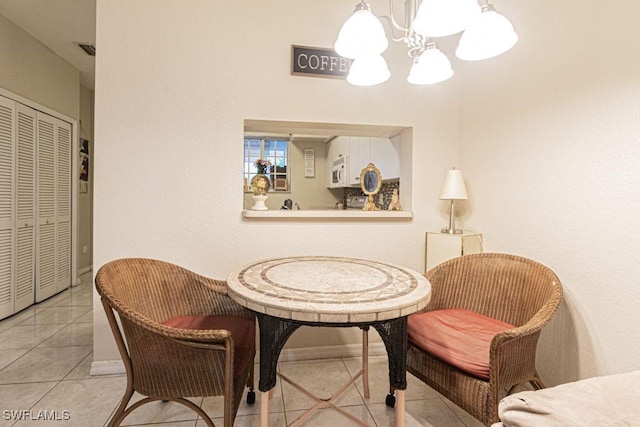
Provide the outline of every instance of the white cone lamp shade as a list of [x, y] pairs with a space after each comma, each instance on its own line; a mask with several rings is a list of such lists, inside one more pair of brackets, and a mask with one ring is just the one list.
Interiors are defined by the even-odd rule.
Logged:
[[389, 79], [390, 73], [385, 59], [380, 54], [368, 57], [359, 57], [352, 62], [350, 70], [347, 76], [347, 82], [356, 86], [371, 86], [379, 84]]
[[511, 23], [507, 18], [491, 9], [486, 9], [478, 18], [473, 21], [463, 34], [456, 50], [456, 56], [462, 60], [473, 61], [481, 60], [491, 58], [499, 55], [507, 51], [513, 47], [518, 40], [518, 36], [515, 32]]
[[453, 169], [447, 171], [441, 191], [440, 198], [442, 200], [464, 200], [468, 199], [468, 196], [464, 182], [464, 178], [461, 170]]
[[413, 23], [413, 30], [422, 35], [428, 37], [442, 37], [458, 33], [464, 30], [476, 16], [480, 14], [481, 10], [476, 0], [424, 0], [419, 7]]
[[407, 79], [409, 83], [419, 85], [425, 85], [432, 84], [444, 81], [450, 78], [454, 73], [449, 60], [437, 47], [430, 47], [421, 54], [413, 64]]
[[370, 9], [361, 9], [354, 12], [342, 26], [334, 46], [335, 51], [340, 55], [344, 57], [354, 59], [367, 56], [379, 55], [387, 49], [388, 45], [388, 41], [385, 34], [383, 25], [378, 18], [374, 16]]
[[468, 199], [466, 188], [461, 170], [452, 169], [447, 171], [441, 191], [440, 198], [442, 200], [450, 200], [449, 223], [446, 228], [441, 229], [441, 232], [452, 234], [460, 234], [464, 230], [456, 229], [455, 224], [454, 201], [457, 200], [464, 200]]

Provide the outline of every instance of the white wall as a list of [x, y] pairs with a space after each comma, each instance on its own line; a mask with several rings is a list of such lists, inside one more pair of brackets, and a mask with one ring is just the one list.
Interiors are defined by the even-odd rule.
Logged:
[[[386, 54], [394, 76], [382, 86], [367, 89], [352, 87], [342, 80], [290, 76], [291, 44], [331, 47], [343, 21], [352, 11], [355, 3], [336, 0], [318, 2], [282, 1], [265, 3], [257, 0], [238, 0], [233, 2], [148, 0], [97, 0], [97, 35], [95, 131], [94, 269], [115, 258], [138, 256], [165, 259], [211, 277], [224, 278], [232, 269], [265, 256], [328, 254], [380, 259], [421, 270], [424, 262], [424, 231], [442, 226], [438, 195], [445, 170], [457, 161], [458, 119], [458, 80], [433, 87], [413, 87], [405, 82], [410, 65], [404, 46], [395, 43]], [[389, 125], [413, 127], [413, 156], [420, 161], [413, 169], [413, 220], [396, 222], [242, 221], [242, 140], [244, 119], [280, 120]], [[94, 308], [94, 361], [106, 361], [119, 358], [97, 297]], [[308, 346], [358, 341], [358, 331], [322, 332], [303, 330], [292, 340], [291, 345]], [[386, 0], [371, 1], [373, 7], [386, 10]]]
[[482, 232], [490, 250], [516, 253], [535, 259], [551, 267], [559, 276], [564, 285], [565, 299], [555, 319], [543, 333], [538, 354], [540, 373], [548, 383], [555, 384], [595, 375], [640, 369], [640, 335], [635, 328], [640, 322], [640, 264], [637, 257], [640, 252], [640, 79], [640, 38], [637, 33], [637, 18], [640, 14], [640, 2], [617, 0], [606, 4], [593, 0], [576, 1], [526, 0], [518, 2], [494, 1], [496, 8], [512, 19], [520, 35], [520, 41], [514, 50], [492, 61], [467, 65], [464, 69], [461, 103], [461, 164], [471, 193], [473, 210], [467, 225]]
[[0, 63], [2, 67], [0, 74], [0, 87], [75, 119], [79, 118], [79, 95], [80, 89], [79, 72], [68, 63], [5, 17], [0, 14]]

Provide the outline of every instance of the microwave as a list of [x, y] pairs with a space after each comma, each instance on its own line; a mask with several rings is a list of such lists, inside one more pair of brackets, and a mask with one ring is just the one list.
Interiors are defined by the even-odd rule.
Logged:
[[332, 162], [331, 171], [330, 177], [331, 177], [329, 188], [336, 188], [343, 187], [347, 186], [347, 165], [346, 156], [341, 156], [336, 160]]

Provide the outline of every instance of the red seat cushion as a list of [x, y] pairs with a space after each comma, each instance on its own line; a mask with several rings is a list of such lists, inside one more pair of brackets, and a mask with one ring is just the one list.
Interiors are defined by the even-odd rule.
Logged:
[[460, 369], [470, 374], [483, 379], [489, 379], [489, 353], [491, 341], [497, 333], [515, 327], [512, 325], [465, 309], [445, 309], [410, 315], [408, 319], [408, 339], [419, 348]]
[[234, 376], [236, 376], [246, 368], [248, 363], [252, 363], [253, 352], [255, 345], [255, 321], [244, 317], [233, 316], [205, 315], [203, 316], [177, 316], [162, 322], [163, 325], [179, 329], [203, 330], [222, 329], [230, 331], [234, 344]]

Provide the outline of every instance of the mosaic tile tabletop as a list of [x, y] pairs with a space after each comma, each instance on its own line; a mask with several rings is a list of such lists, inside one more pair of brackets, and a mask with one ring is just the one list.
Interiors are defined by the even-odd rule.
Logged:
[[231, 273], [227, 279], [229, 294], [236, 302], [254, 311], [286, 319], [311, 322], [345, 323], [372, 322], [392, 319], [408, 315], [425, 307], [430, 299], [431, 286], [424, 276], [417, 272], [402, 266], [354, 258], [307, 256], [264, 260], [244, 267]]

